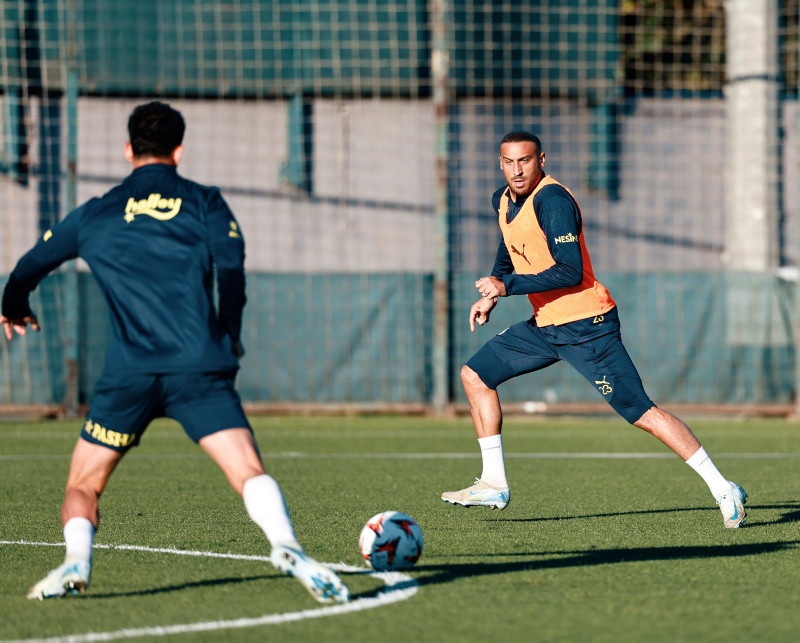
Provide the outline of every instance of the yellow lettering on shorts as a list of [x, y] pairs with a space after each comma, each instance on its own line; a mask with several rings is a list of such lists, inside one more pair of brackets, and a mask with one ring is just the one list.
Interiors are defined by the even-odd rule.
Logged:
[[102, 426], [97, 423], [94, 423], [92, 429], [91, 436], [96, 439], [98, 439], [98, 437], [101, 433], [105, 431], [105, 430]]
[[118, 447], [124, 447], [133, 442], [135, 435], [109, 430], [95, 422], [87, 420], [84, 426], [84, 431], [94, 439], [109, 446]]

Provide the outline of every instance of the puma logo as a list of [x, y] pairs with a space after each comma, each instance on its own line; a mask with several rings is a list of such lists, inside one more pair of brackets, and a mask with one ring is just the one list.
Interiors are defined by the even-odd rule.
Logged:
[[607, 381], [607, 376], [604, 376], [602, 380], [594, 381], [600, 391], [604, 396], [612, 392], [613, 392], [613, 388]]
[[528, 259], [525, 255], [525, 244], [522, 245], [522, 250], [521, 252], [515, 248], [513, 244], [511, 246], [511, 250], [513, 253], [518, 255], [522, 257], [529, 264], [527, 265], [531, 265], [530, 261]]

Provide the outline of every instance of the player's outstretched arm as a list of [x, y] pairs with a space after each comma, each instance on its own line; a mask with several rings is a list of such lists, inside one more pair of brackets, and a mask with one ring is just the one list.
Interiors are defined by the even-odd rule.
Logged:
[[491, 312], [498, 302], [497, 298], [489, 298], [483, 297], [473, 304], [470, 310], [469, 320], [471, 332], [474, 332], [476, 323], [481, 326], [488, 322], [490, 317]]
[[25, 335], [27, 332], [27, 327], [30, 323], [31, 328], [36, 331], [40, 330], [37, 318], [33, 315], [18, 319], [10, 319], [0, 314], [0, 323], [3, 327], [5, 335], [8, 341], [13, 340], [13, 332], [15, 332], [19, 335]]
[[71, 212], [58, 224], [43, 234], [34, 247], [20, 259], [9, 277], [2, 294], [2, 310], [4, 314], [0, 314], [0, 322], [7, 339], [12, 340], [14, 331], [19, 335], [26, 335], [28, 324], [35, 332], [40, 330], [39, 322], [29, 307], [29, 295], [49, 273], [64, 262], [78, 257], [78, 244], [77, 239], [82, 215], [88, 204], [84, 204]]

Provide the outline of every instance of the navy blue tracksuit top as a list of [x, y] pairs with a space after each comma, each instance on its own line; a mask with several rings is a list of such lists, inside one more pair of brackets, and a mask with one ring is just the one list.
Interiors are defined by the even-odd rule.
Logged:
[[[79, 256], [87, 262], [108, 304], [114, 338], [106, 357], [106, 369], [151, 373], [230, 370], [239, 367], [234, 348], [240, 341], [242, 312], [245, 301], [244, 244], [242, 233], [232, 213], [217, 188], [204, 186], [179, 176], [175, 166], [158, 163], [137, 167], [119, 186], [73, 210], [21, 258], [10, 277], [3, 294], [2, 313], [11, 320], [30, 315], [29, 294], [48, 273], [65, 261]], [[219, 312], [214, 307], [212, 287], [216, 270]]]

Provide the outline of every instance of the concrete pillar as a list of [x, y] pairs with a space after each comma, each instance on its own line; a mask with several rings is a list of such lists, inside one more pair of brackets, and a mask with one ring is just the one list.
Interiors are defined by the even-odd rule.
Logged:
[[730, 271], [764, 271], [778, 266], [780, 253], [779, 243], [780, 199], [779, 157], [779, 55], [778, 44], [779, 0], [726, 0], [725, 6], [727, 19], [726, 52], [727, 61], [725, 94], [726, 114], [726, 169], [725, 174], [726, 214], [724, 263]]

